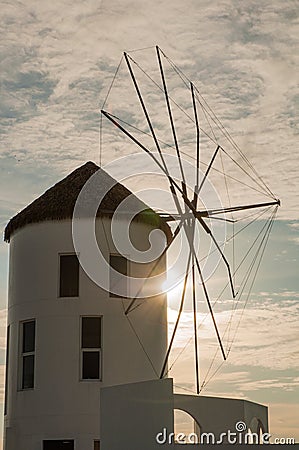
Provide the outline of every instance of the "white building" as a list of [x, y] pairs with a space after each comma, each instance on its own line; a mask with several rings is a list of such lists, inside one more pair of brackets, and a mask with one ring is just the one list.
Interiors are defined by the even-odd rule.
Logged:
[[[134, 248], [146, 253], [149, 246], [149, 234], [154, 230], [162, 230], [170, 239], [170, 229], [157, 215], [126, 189], [90, 161], [51, 188], [11, 220], [5, 229], [5, 240], [10, 243], [7, 360], [4, 428], [4, 450], [100, 450], [132, 450], [151, 450], [161, 448], [161, 444], [169, 448], [175, 448], [181, 445], [174, 442], [174, 410], [186, 412], [194, 422], [194, 429], [203, 436], [218, 439], [229, 430], [236, 432], [236, 425], [241, 423], [259, 436], [268, 431], [267, 407], [243, 400], [174, 394], [172, 379], [158, 380], [167, 350], [167, 309], [166, 295], [162, 293], [138, 300], [128, 316], [124, 311], [132, 301], [114, 290], [119, 280], [110, 275], [105, 289], [94, 281], [102, 268], [94, 258], [87, 269], [83, 258], [92, 248], [86, 249], [91, 234], [95, 234], [97, 244], [105, 260], [122, 274], [135, 278], [161, 282], [166, 265], [164, 256], [158, 267], [153, 263], [132, 262], [131, 252], [119, 252], [111, 230], [112, 218], [121, 203], [126, 203], [126, 211], [119, 214], [115, 230], [126, 235], [126, 213], [148, 209], [135, 217], [129, 232]], [[84, 189], [83, 202], [83, 216], [79, 220], [85, 233], [79, 243], [74, 239], [73, 212], [83, 189], [95, 175], [107, 194], [96, 211], [92, 230], [84, 227], [89, 220], [90, 204], [97, 202], [100, 189]], [[125, 282], [125, 288], [130, 292], [132, 285]], [[226, 434], [223, 442], [229, 442]]]
[[[167, 307], [165, 295], [156, 296], [143, 301], [143, 305], [132, 312], [129, 319], [124, 313], [124, 308], [130, 300], [117, 298], [91, 280], [82, 268], [75, 253], [72, 235], [72, 218], [74, 206], [81, 189], [96, 171], [104, 185], [111, 182], [111, 176], [89, 161], [51, 188], [12, 219], [6, 227], [5, 238], [10, 244], [8, 313], [8, 337], [5, 412], [5, 450], [96, 450], [100, 448], [100, 388], [109, 386], [155, 379], [162, 366], [167, 344]], [[118, 254], [111, 236], [111, 216], [120, 203], [131, 194], [125, 187], [117, 183], [104, 199], [100, 206], [95, 223], [96, 235], [100, 249], [106, 260], [122, 272], [131, 276], [147, 276], [149, 272], [148, 264], [130, 264], [127, 259]], [[149, 215], [142, 216], [133, 222], [132, 234], [135, 245], [141, 249], [147, 246], [149, 233], [158, 226], [169, 232], [168, 227], [151, 210]], [[130, 196], [133, 208], [141, 203], [136, 197]], [[163, 258], [161, 269], [166, 266]]]

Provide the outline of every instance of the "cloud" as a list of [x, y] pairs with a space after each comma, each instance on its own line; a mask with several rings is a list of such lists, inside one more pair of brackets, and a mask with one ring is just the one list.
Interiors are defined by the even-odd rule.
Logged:
[[32, 70], [27, 72], [19, 72], [15, 74], [15, 79], [11, 79], [11, 76], [7, 79], [2, 80], [2, 84], [5, 94], [3, 101], [1, 104], [0, 117], [11, 119], [16, 119], [17, 121], [26, 120], [38, 113], [38, 107], [48, 101], [53, 91], [55, 85], [55, 81], [49, 79], [46, 74]]
[[299, 237], [291, 237], [289, 240], [294, 243], [297, 244], [299, 244]]
[[299, 406], [296, 404], [274, 403], [269, 410], [271, 427], [270, 428], [270, 432], [273, 433], [273, 438], [279, 437], [290, 438], [295, 438], [297, 443], [299, 439], [298, 426]]
[[[1, 113], [4, 132], [3, 148], [17, 154], [25, 150], [22, 165], [38, 164], [41, 168], [45, 160], [62, 172], [86, 159], [98, 159], [98, 143], [99, 107], [106, 94], [115, 69], [122, 51], [136, 48], [136, 41], [143, 47], [158, 43], [201, 89], [217, 114], [222, 119], [266, 181], [285, 201], [286, 207], [280, 212], [283, 218], [295, 217], [298, 203], [294, 188], [298, 171], [292, 163], [293, 155], [290, 150], [294, 143], [294, 118], [296, 99], [294, 92], [297, 77], [295, 53], [291, 50], [296, 38], [293, 2], [284, 2], [283, 9], [278, 2], [240, 2], [237, 8], [232, 1], [222, 1], [215, 4], [203, 0], [199, 3], [189, 0], [185, 8], [176, 0], [170, 9], [166, 3], [122, 2], [115, 0], [111, 2], [72, 2], [71, 9], [67, 1], [45, 5], [28, 2], [6, 5], [3, 12], [2, 36], [6, 36], [3, 102]], [[162, 29], [159, 23], [167, 16]]]
[[[291, 292], [285, 292], [282, 296], [278, 294], [260, 298], [256, 303], [252, 302], [250, 306], [246, 309], [239, 328], [237, 329], [241, 315], [241, 310], [237, 310], [229, 327], [228, 326], [231, 320], [231, 314], [229, 310], [215, 314], [216, 321], [221, 332], [224, 349], [231, 348], [228, 360], [229, 367], [251, 367], [285, 371], [292, 370], [299, 366], [299, 355], [296, 336], [299, 336], [298, 323], [297, 319], [299, 306]], [[198, 331], [200, 338], [200, 344], [201, 366], [204, 374], [208, 369], [211, 362], [215, 357], [212, 367], [208, 370], [210, 375], [222, 364], [222, 360], [212, 323], [209, 316], [198, 314], [197, 324], [201, 324]], [[193, 314], [184, 312], [181, 321], [181, 325], [177, 333], [177, 337], [174, 342], [174, 354], [171, 362], [184, 360], [184, 364], [190, 359], [188, 365], [193, 364]], [[289, 387], [297, 386], [298, 380], [294, 379], [293, 383], [281, 380], [284, 386], [289, 383]], [[279, 302], [273, 302], [272, 297], [279, 297]], [[175, 312], [171, 311], [170, 317], [176, 318]], [[175, 372], [176, 362], [172, 369]], [[286, 297], [293, 299], [289, 301]], [[277, 333], [272, 332], [277, 329]]]

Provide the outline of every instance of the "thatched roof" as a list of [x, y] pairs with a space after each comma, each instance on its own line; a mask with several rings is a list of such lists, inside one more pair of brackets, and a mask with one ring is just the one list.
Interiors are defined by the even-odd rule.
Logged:
[[[101, 175], [100, 179], [104, 186], [111, 186], [111, 180], [115, 181], [109, 174], [92, 162], [90, 161], [75, 170], [66, 177], [49, 189], [10, 220], [5, 229], [4, 234], [4, 241], [9, 242], [12, 235], [15, 231], [29, 224], [47, 221], [70, 219], [73, 215], [73, 210], [77, 199], [80, 192], [87, 181], [95, 172], [101, 171]], [[137, 202], [143, 206], [145, 211], [139, 215], [138, 220], [147, 222], [163, 229], [169, 237], [170, 230], [167, 224], [152, 210], [135, 196], [124, 186], [117, 182], [109, 192], [104, 197], [99, 207], [97, 214], [99, 216], [112, 215], [121, 202], [130, 195], [130, 201]], [[90, 194], [96, 196], [97, 192]]]

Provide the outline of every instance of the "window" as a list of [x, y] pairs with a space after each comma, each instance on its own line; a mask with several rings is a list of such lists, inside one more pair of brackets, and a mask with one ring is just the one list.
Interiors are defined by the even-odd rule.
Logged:
[[94, 443], [94, 449], [92, 450], [100, 450], [100, 440], [95, 440]]
[[74, 450], [74, 441], [72, 440], [44, 440], [43, 443], [43, 450]]
[[[126, 293], [127, 289], [126, 281], [123, 280], [121, 276], [119, 276], [111, 271], [110, 274], [110, 291], [109, 296], [116, 298], [122, 297], [126, 297]], [[111, 254], [110, 257], [110, 267], [122, 275], [128, 275], [128, 259], [121, 255]], [[116, 287], [122, 291], [124, 295], [118, 295], [113, 292], [113, 289]]]
[[7, 413], [7, 403], [8, 387], [8, 383], [9, 375], [8, 377], [9, 359], [9, 355], [10, 337], [10, 325], [8, 325], [7, 330], [6, 352], [6, 362], [5, 381], [5, 389], [4, 408], [4, 415], [8, 414]]
[[76, 254], [68, 254], [66, 255], [60, 255], [60, 276], [59, 297], [77, 297], [79, 294], [79, 262]]
[[98, 317], [81, 317], [81, 378], [84, 380], [97, 380], [101, 379], [101, 353], [102, 341], [101, 337], [102, 321], [102, 317], [96, 316]]
[[34, 377], [35, 355], [35, 319], [30, 321], [22, 322], [21, 325], [21, 347], [21, 356], [20, 360], [21, 366], [21, 389], [30, 389], [34, 388]]

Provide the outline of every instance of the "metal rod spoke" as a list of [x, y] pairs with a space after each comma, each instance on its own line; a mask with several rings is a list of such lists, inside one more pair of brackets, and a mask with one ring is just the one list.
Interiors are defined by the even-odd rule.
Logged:
[[210, 215], [221, 214], [225, 214], [225, 213], [241, 211], [251, 209], [259, 208], [278, 205], [279, 207], [280, 205], [280, 200], [278, 199], [272, 202], [261, 203], [246, 205], [237, 206], [231, 207], [227, 207], [202, 211], [196, 211], [196, 215], [199, 217], [209, 217]]
[[169, 175], [169, 172], [163, 155], [157, 138], [152, 124], [144, 101], [140, 90], [133, 70], [129, 60], [129, 56], [125, 51], [124, 55], [129, 71], [131, 77], [138, 97], [145, 116], [151, 133], [155, 143], [158, 152], [161, 158], [162, 163], [166, 173]]
[[194, 260], [194, 256], [192, 253], [192, 285], [193, 303], [194, 325], [194, 344], [195, 358], [196, 380], [196, 390], [198, 395], [200, 391], [199, 370], [198, 347], [197, 332], [197, 316], [196, 295], [196, 284], [195, 275], [194, 264], [195, 264]]
[[190, 83], [191, 87], [192, 100], [193, 106], [194, 114], [196, 129], [196, 167], [197, 169], [196, 174], [196, 187], [198, 188], [199, 183], [200, 167], [200, 129], [196, 104], [193, 82]]
[[186, 184], [185, 176], [184, 173], [180, 154], [177, 137], [176, 134], [174, 122], [172, 114], [170, 102], [168, 94], [167, 86], [165, 76], [161, 59], [160, 50], [158, 46], [156, 46], [156, 50], [157, 54], [159, 67], [163, 86], [163, 89], [167, 106], [168, 113], [170, 121], [172, 132], [176, 150], [179, 163], [180, 171], [181, 171], [182, 181]]
[[[190, 229], [188, 230], [186, 225], [185, 223], [184, 227], [187, 238], [189, 243], [190, 251], [192, 254], [196, 263], [197, 269], [199, 273], [204, 292], [205, 296], [208, 306], [212, 319], [217, 337], [221, 351], [224, 360], [226, 360], [226, 356], [218, 329], [215, 317], [213, 311], [209, 296], [207, 289], [201, 270], [197, 255], [196, 254], [194, 247], [194, 231], [195, 229], [193, 225], [192, 233], [190, 233]], [[195, 221], [194, 224], [195, 226]]]
[[179, 323], [180, 319], [183, 309], [186, 291], [190, 265], [191, 259], [191, 250], [190, 250], [186, 268], [186, 271], [184, 280], [184, 284], [181, 299], [180, 306], [177, 318], [175, 325], [169, 345], [167, 351], [162, 368], [160, 376], [161, 380], [164, 376], [165, 371], [168, 361], [168, 360], [172, 347], [176, 333]]
[[224, 360], [228, 359], [227, 358], [224, 349], [221, 339], [216, 321], [212, 307], [207, 289], [198, 260], [195, 254], [195, 259], [198, 272], [200, 277], [204, 292], [205, 296], [208, 306], [212, 319], [217, 338], [221, 351]]

